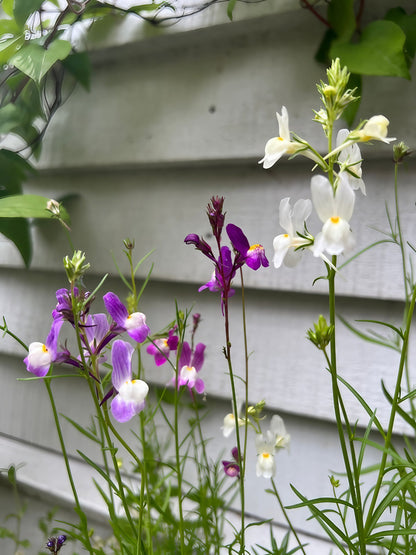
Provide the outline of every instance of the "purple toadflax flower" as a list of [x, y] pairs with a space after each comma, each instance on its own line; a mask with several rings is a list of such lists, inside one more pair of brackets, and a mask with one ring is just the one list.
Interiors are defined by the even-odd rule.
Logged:
[[145, 405], [145, 399], [148, 393], [149, 389], [148, 385], [143, 381], [139, 379], [132, 379], [131, 361], [134, 349], [130, 344], [117, 338], [112, 345], [112, 363], [113, 367], [112, 376], [112, 383], [117, 393], [111, 403], [111, 410], [115, 419], [120, 422], [127, 422], [135, 415], [142, 411]]
[[67, 538], [66, 535], [61, 534], [57, 537], [49, 537], [45, 547], [49, 549], [49, 551], [55, 555], [59, 552], [61, 548], [64, 544]]
[[168, 360], [170, 352], [176, 350], [178, 346], [179, 337], [173, 333], [177, 330], [174, 328], [170, 330], [167, 338], [161, 338], [157, 339], [152, 343], [148, 346], [146, 350], [148, 354], [154, 356], [156, 366], [159, 366], [163, 364]]
[[92, 302], [95, 298], [88, 292], [79, 291], [77, 287], [74, 287], [73, 294], [67, 288], [58, 289], [56, 292], [57, 303], [52, 315], [54, 319], [62, 319], [67, 321], [74, 325], [73, 301], [75, 301], [75, 305], [83, 306], [79, 314], [79, 319], [82, 320], [88, 313]]
[[258, 270], [261, 266], [268, 267], [269, 263], [263, 246], [259, 244], [250, 245], [249, 241], [241, 229], [237, 226], [233, 224], [227, 224], [226, 230], [234, 249], [245, 259], [245, 263], [253, 270]]
[[119, 297], [112, 292], [108, 292], [103, 298], [104, 303], [107, 310], [114, 321], [121, 330], [127, 331], [128, 335], [141, 344], [145, 340], [150, 332], [149, 328], [146, 324], [146, 318], [144, 314], [140, 312], [135, 312], [129, 315], [128, 311], [124, 304], [120, 301]]
[[[197, 393], [203, 393], [205, 386], [203, 380], [199, 378], [198, 374], [202, 367], [204, 360], [204, 352], [206, 346], [202, 343], [198, 343], [193, 352], [188, 342], [184, 342], [182, 348], [179, 360], [178, 371], [178, 376], [177, 383], [178, 387], [186, 385], [191, 391], [194, 387]], [[177, 377], [173, 377], [173, 382], [175, 383]]]
[[239, 460], [240, 460], [239, 456], [238, 447], [234, 447], [231, 452], [232, 456], [234, 460], [230, 461], [223, 460], [222, 462], [224, 471], [227, 476], [240, 478], [240, 471]]
[[32, 342], [29, 346], [29, 351], [27, 357], [25, 357], [24, 362], [28, 371], [39, 377], [43, 377], [47, 375], [52, 363], [58, 360], [57, 346], [59, 333], [63, 323], [63, 319], [54, 319], [50, 331], [44, 344], [40, 342]]

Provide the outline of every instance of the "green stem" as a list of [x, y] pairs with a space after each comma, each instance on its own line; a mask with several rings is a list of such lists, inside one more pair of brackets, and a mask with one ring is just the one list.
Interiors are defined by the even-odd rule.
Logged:
[[306, 555], [305, 551], [296, 531], [291, 522], [291, 521], [283, 504], [281, 498], [279, 494], [273, 478], [272, 477], [271, 481], [274, 493], [275, 496], [278, 502], [283, 514], [286, 521], [299, 546], [300, 549], [303, 554]]
[[94, 553], [90, 541], [90, 537], [88, 531], [87, 518], [81, 506], [73, 478], [68, 456], [64, 440], [57, 410], [51, 387], [50, 380], [46, 378], [44, 381], [48, 394], [53, 413], [55, 424], [59, 439], [61, 449], [67, 473], [75, 503], [77, 509], [77, 513], [80, 519], [80, 527], [84, 536], [86, 546], [89, 552]]
[[384, 449], [381, 460], [376, 484], [374, 488], [368, 513], [365, 528], [367, 535], [370, 531], [369, 528], [374, 510], [382, 484], [387, 463], [387, 452], [390, 448], [397, 408], [400, 402], [401, 386], [407, 355], [410, 331], [416, 300], [416, 287], [414, 287], [407, 315], [406, 326], [399, 365], [394, 394], [391, 405], [391, 409], [388, 427], [385, 439]]
[[[349, 425], [349, 420], [339, 391], [337, 371], [336, 346], [336, 307], [335, 282], [337, 257], [333, 255], [332, 260], [333, 268], [328, 268], [329, 296], [329, 304], [330, 324], [333, 330], [330, 345], [330, 355], [329, 360], [325, 351], [324, 352], [330, 369], [334, 410], [339, 439], [350, 491], [354, 509], [355, 519], [360, 546], [360, 552], [365, 555], [366, 551], [363, 530], [363, 516], [362, 514], [359, 475], [357, 471], [354, 445], [352, 440], [353, 435]], [[352, 460], [354, 471], [352, 470], [344, 432], [343, 420], [347, 429]], [[342, 419], [341, 412], [344, 414]]]

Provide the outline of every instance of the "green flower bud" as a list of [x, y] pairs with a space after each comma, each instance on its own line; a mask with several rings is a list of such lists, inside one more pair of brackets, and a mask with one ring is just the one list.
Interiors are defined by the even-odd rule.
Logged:
[[333, 335], [334, 329], [332, 325], [328, 325], [323, 315], [319, 315], [318, 323], [314, 323], [314, 329], [307, 329], [307, 337], [319, 350], [324, 350], [330, 342]]
[[85, 262], [86, 258], [85, 253], [79, 251], [75, 251], [71, 259], [67, 255], [63, 261], [64, 266], [68, 279], [70, 283], [75, 283], [80, 280], [83, 275], [90, 266], [90, 264]]

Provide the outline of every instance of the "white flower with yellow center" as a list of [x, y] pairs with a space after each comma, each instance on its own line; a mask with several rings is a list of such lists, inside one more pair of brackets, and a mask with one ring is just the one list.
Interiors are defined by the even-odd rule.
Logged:
[[[361, 129], [357, 131], [353, 131], [350, 136], [361, 142], [367, 142], [371, 140], [378, 140], [387, 143], [387, 144], [391, 142], [396, 140], [396, 138], [391, 138], [387, 137], [389, 121], [385, 116], [381, 115], [377, 115], [370, 118]], [[358, 137], [357, 139], [354, 137]]]
[[265, 437], [262, 433], [256, 436], [256, 447], [257, 455], [256, 474], [258, 477], [262, 476], [266, 478], [271, 478], [274, 476], [276, 468], [275, 461], [275, 453], [276, 449], [288, 447], [290, 441], [290, 437], [286, 432], [283, 420], [280, 416], [274, 415], [271, 420], [270, 429], [266, 432]]
[[313, 248], [314, 256], [322, 256], [324, 251], [331, 255], [338, 255], [351, 249], [355, 243], [350, 227], [349, 222], [353, 213], [355, 198], [354, 192], [346, 181], [340, 179], [335, 194], [328, 179], [321, 175], [317, 175], [312, 178], [311, 183], [312, 201], [315, 209], [319, 217], [323, 224], [322, 231], [316, 236]]

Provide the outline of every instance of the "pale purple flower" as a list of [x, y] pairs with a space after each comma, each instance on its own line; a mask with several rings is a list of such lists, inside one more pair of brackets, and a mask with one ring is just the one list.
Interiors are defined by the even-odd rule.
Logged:
[[25, 357], [24, 362], [28, 371], [37, 376], [42, 377], [46, 376], [53, 362], [56, 362], [58, 356], [57, 349], [58, 338], [61, 327], [63, 323], [63, 318], [58, 319], [54, 319], [50, 331], [44, 344], [40, 342], [32, 342], [29, 346], [29, 351], [27, 357]]
[[239, 464], [240, 460], [238, 449], [237, 447], [234, 447], [231, 452], [232, 456], [234, 460], [230, 461], [224, 460], [222, 462], [224, 471], [227, 476], [240, 478], [240, 468]]
[[170, 351], [176, 350], [178, 346], [179, 337], [174, 334], [176, 330], [172, 328], [169, 332], [168, 337], [164, 338], [160, 338], [156, 339], [153, 343], [149, 344], [146, 350], [148, 354], [154, 356], [156, 366], [159, 366], [165, 363], [169, 358]]
[[123, 331], [127, 331], [128, 335], [136, 341], [140, 343], [144, 341], [150, 333], [150, 329], [146, 324], [146, 316], [140, 312], [136, 312], [129, 315], [128, 311], [124, 304], [122, 303], [117, 295], [109, 291], [103, 298], [104, 303], [107, 310], [114, 321]]
[[139, 379], [132, 379], [132, 374], [131, 361], [134, 349], [130, 344], [117, 338], [112, 345], [112, 363], [113, 367], [112, 376], [112, 383], [117, 393], [111, 403], [111, 410], [115, 419], [120, 422], [127, 422], [134, 416], [143, 410], [145, 403], [145, 399], [148, 393], [149, 389], [148, 385], [143, 381]]
[[[204, 360], [204, 352], [206, 346], [202, 343], [198, 343], [193, 352], [188, 342], [183, 342], [181, 353], [179, 360], [178, 371], [178, 379], [177, 381], [178, 387], [185, 385], [190, 389], [195, 388], [197, 393], [203, 393], [205, 386], [203, 380], [199, 378], [198, 374], [202, 367]], [[174, 376], [173, 380], [175, 383], [176, 379]]]
[[243, 257], [247, 266], [254, 270], [258, 270], [261, 266], [268, 267], [269, 263], [263, 246], [259, 244], [250, 245], [249, 241], [241, 229], [237, 226], [233, 224], [228, 224], [226, 227], [226, 231], [234, 249]]

